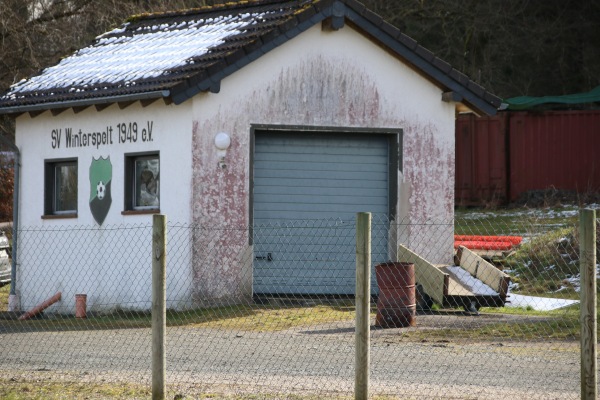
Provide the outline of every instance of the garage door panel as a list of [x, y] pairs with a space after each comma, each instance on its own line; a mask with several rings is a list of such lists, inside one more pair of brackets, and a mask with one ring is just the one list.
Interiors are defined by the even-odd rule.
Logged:
[[[381, 158], [387, 156], [387, 150], [379, 148], [359, 147], [351, 148], [347, 147], [307, 148], [302, 153], [295, 150], [291, 152], [289, 147], [274, 147], [265, 149], [264, 146], [257, 145], [255, 148], [255, 161], [269, 165], [278, 164], [284, 165], [289, 164], [295, 164], [293, 168], [309, 168], [314, 165], [322, 165], [326, 169], [338, 166], [351, 167], [371, 164], [372, 165], [381, 164], [378, 162]], [[270, 150], [270, 152], [260, 152], [265, 150]], [[334, 146], [333, 142], [330, 146]]]
[[310, 213], [315, 211], [315, 207], [319, 209], [318, 213], [326, 213], [328, 217], [337, 216], [348, 219], [353, 218], [356, 213], [361, 211], [355, 211], [361, 209], [365, 212], [370, 212], [374, 213], [385, 214], [388, 208], [384, 206], [373, 206], [367, 207], [360, 204], [350, 204], [308, 203], [297, 204], [292, 202], [288, 202], [286, 203], [271, 203], [255, 208], [255, 215], [261, 216], [260, 214], [264, 212], [267, 213], [287, 212], [287, 218], [295, 218], [297, 213], [305, 213], [303, 218], [310, 219]]
[[255, 141], [255, 147], [259, 155], [266, 153], [276, 153], [281, 154], [282, 150], [287, 154], [297, 154], [301, 153], [319, 155], [347, 154], [349, 149], [360, 150], [360, 152], [356, 152], [358, 156], [369, 154], [367, 155], [381, 154], [383, 149], [376, 143], [369, 142], [373, 136], [372, 134], [355, 134], [343, 135], [323, 133], [319, 133], [322, 137], [307, 135], [303, 133], [266, 133], [271, 136], [267, 141]]
[[292, 187], [301, 189], [304, 188], [333, 188], [343, 190], [357, 189], [362, 190], [382, 189], [386, 191], [387, 195], [387, 181], [381, 180], [370, 180], [361, 182], [360, 187], [357, 186], [355, 181], [349, 180], [329, 180], [309, 179], [298, 179], [275, 182], [273, 181], [270, 182], [265, 180], [260, 186], [254, 186], [254, 193], [260, 193], [269, 190], [272, 194], [272, 190], [276, 190], [279, 188], [287, 188]]
[[[287, 162], [295, 160], [305, 160], [308, 162], [313, 162], [334, 163], [339, 161], [348, 156], [348, 148], [329, 148], [322, 151], [321, 154], [314, 154], [315, 148], [307, 148], [302, 151], [295, 150], [294, 152], [289, 152], [281, 153], [282, 148], [273, 147], [255, 146], [255, 151], [262, 151], [256, 155], [254, 159], [258, 161], [281, 162]], [[365, 163], [369, 163], [373, 157], [378, 157], [384, 155], [381, 149], [365, 147], [361, 149], [363, 153], [354, 155], [355, 158], [360, 160]]]
[[338, 162], [319, 162], [295, 161], [291, 161], [265, 162], [260, 164], [260, 169], [282, 171], [335, 171], [342, 172], [359, 173], [363, 171], [382, 172], [387, 171], [387, 166], [375, 163], [359, 163], [360, 160], [355, 159], [351, 160], [341, 160]]
[[[348, 196], [360, 196], [364, 194], [364, 188], [357, 188], [353, 186], [343, 186], [333, 187], [325, 184], [317, 186], [304, 186], [289, 184], [285, 185], [277, 186], [269, 186], [265, 185], [254, 189], [254, 195], [256, 200], [259, 196], [268, 196], [279, 195], [283, 189], [288, 195], [297, 196], [304, 195], [313, 196], [317, 195], [330, 196], [338, 196], [340, 192], [340, 187]], [[388, 193], [386, 182], [379, 182], [379, 185], [373, 185], [373, 187], [369, 188], [369, 197], [386, 197]], [[261, 198], [259, 202], [270, 200], [267, 198]]]
[[[292, 179], [308, 179], [328, 181], [335, 180], [345, 180], [351, 183], [363, 180], [372, 180], [376, 181], [381, 179], [382, 171], [375, 171], [371, 170], [363, 171], [347, 171], [325, 170], [305, 170], [283, 169], [265, 169], [257, 168], [254, 173], [261, 173], [262, 178], [274, 178], [283, 180]], [[326, 171], [327, 177], [322, 176]]]
[[[355, 213], [366, 211], [385, 217], [388, 212], [389, 179], [388, 140], [385, 135], [350, 134], [258, 132], [255, 137], [255, 149], [253, 171], [254, 253], [257, 258], [254, 263], [254, 292], [259, 293], [313, 294], [353, 294], [355, 283]], [[387, 225], [373, 231], [373, 260], [387, 261]]]
[[[303, 260], [308, 262], [303, 268], [310, 268], [310, 262], [319, 261], [341, 261], [351, 259], [355, 256], [354, 247], [343, 243], [338, 240], [318, 235], [313, 230], [313, 237], [308, 239], [313, 239], [317, 242], [311, 243], [293, 244], [289, 244], [283, 249], [281, 244], [262, 246], [256, 250], [256, 254], [266, 255], [270, 254], [273, 260], [280, 262], [286, 262], [294, 260]], [[350, 257], [343, 252], [350, 250]]]
[[[262, 216], [259, 222], [254, 222], [264, 226], [272, 224], [276, 224], [283, 219], [286, 220], [293, 220], [301, 222], [309, 219], [313, 220], [326, 219], [332, 218], [332, 213], [328, 211], [313, 210], [304, 212], [300, 211], [296, 212], [293, 217], [290, 215], [290, 211], [277, 211], [269, 212], [269, 216]], [[340, 213], [342, 218], [354, 224], [356, 215], [357, 212], [372, 212], [380, 215], [373, 217], [376, 219], [385, 218], [388, 212], [378, 213], [372, 211], [370, 206], [368, 210], [366, 206], [362, 211], [354, 211], [350, 213]]]
[[[293, 194], [257, 194], [255, 197], [255, 202], [259, 202], [260, 206], [254, 210], [259, 210], [263, 209], [267, 210], [271, 207], [276, 207], [277, 204], [291, 204], [295, 206], [298, 203], [310, 206], [318, 205], [338, 207], [341, 204], [345, 204], [351, 206], [358, 206], [377, 201], [378, 196], [362, 196], [356, 195], [348, 197], [344, 195], [326, 195], [322, 196]], [[355, 209], [353, 208], [349, 210], [351, 212]], [[276, 208], [271, 209], [276, 210]]]
[[[349, 270], [343, 265], [333, 265], [327, 260], [321, 260], [323, 261], [313, 263], [310, 267], [299, 269], [290, 269], [290, 270], [286, 277], [291, 278], [297, 278], [299, 277], [304, 278], [313, 276], [335, 278], [350, 278], [354, 277], [354, 272]], [[255, 268], [263, 268], [264, 270], [260, 275], [260, 277], [267, 278], [277, 278], [281, 276], [277, 271], [270, 267], [267, 263], [263, 262], [264, 265], [260, 265]]]

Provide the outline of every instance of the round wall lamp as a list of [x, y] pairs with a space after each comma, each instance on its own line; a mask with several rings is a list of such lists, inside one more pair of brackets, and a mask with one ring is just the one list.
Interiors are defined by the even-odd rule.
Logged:
[[217, 154], [219, 158], [219, 162], [218, 165], [222, 168], [226, 168], [225, 158], [227, 151], [231, 144], [231, 140], [230, 135], [224, 132], [216, 133], [214, 140], [215, 147], [217, 148]]
[[231, 142], [231, 138], [228, 134], [224, 132], [219, 132], [215, 137], [214, 142], [218, 150], [225, 151], [230, 147]]

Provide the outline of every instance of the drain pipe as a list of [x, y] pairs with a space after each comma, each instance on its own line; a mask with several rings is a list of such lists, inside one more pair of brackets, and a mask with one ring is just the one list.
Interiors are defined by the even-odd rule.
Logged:
[[20, 308], [18, 298], [16, 294], [17, 266], [18, 244], [18, 229], [19, 223], [18, 219], [19, 215], [19, 209], [20, 167], [20, 152], [17, 146], [13, 143], [5, 138], [4, 135], [0, 135], [0, 141], [9, 147], [14, 154], [14, 173], [13, 206], [12, 248], [11, 283], [9, 297], [9, 311], [19, 311]]

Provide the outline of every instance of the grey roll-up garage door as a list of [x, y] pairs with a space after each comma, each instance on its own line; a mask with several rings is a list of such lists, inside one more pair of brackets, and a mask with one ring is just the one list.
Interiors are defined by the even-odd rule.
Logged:
[[387, 224], [389, 208], [389, 137], [381, 134], [366, 134], [264, 131], [255, 133], [253, 172], [253, 233], [254, 255], [253, 290], [257, 294], [355, 294], [355, 228], [356, 212], [373, 212], [372, 255], [374, 262], [387, 260]]

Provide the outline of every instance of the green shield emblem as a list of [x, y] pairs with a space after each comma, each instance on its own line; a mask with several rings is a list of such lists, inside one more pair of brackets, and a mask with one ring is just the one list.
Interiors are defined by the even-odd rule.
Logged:
[[96, 222], [101, 226], [104, 221], [110, 208], [112, 201], [111, 194], [112, 166], [109, 156], [105, 158], [101, 157], [97, 159], [93, 158], [89, 169], [90, 189], [90, 210]]

